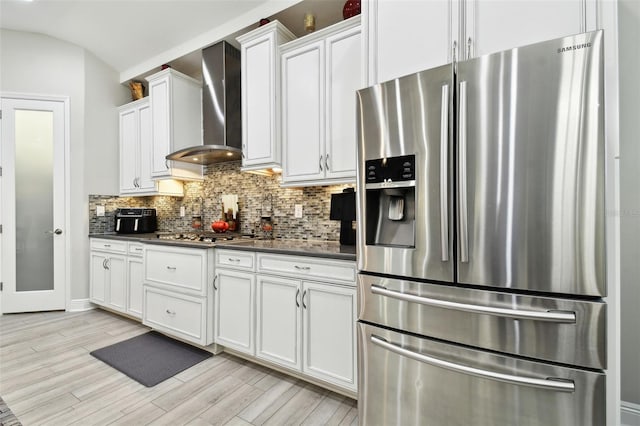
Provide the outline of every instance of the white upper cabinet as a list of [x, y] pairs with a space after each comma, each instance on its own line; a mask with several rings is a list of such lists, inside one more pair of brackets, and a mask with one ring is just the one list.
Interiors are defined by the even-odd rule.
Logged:
[[152, 160], [152, 136], [150, 103], [148, 97], [123, 106], [119, 108], [120, 170], [120, 195], [137, 195], [141, 196], [152, 195], [168, 195], [183, 196], [183, 183], [173, 180], [154, 181], [151, 176]]
[[367, 61], [367, 73], [369, 85], [378, 83], [451, 62], [454, 58], [461, 60], [537, 42], [596, 29], [597, 0], [545, 0], [535, 1], [487, 0], [370, 0], [363, 3], [362, 10]]
[[326, 79], [327, 83], [326, 92], [327, 98], [325, 103], [326, 115], [325, 171], [327, 178], [342, 178], [351, 179], [355, 178], [356, 152], [356, 98], [355, 91], [363, 87], [361, 44], [361, 27], [357, 26], [328, 37], [326, 41]]
[[368, 85], [372, 85], [422, 70], [445, 64], [452, 60], [452, 46], [459, 30], [458, 19], [458, 0], [370, 0], [362, 2], [362, 10], [364, 45], [366, 49]]
[[507, 0], [497, 1], [475, 0], [469, 2], [465, 28], [464, 50], [460, 52], [468, 57], [474, 57], [529, 44], [575, 34], [596, 29], [597, 0], [547, 0], [531, 2], [527, 1], [516, 2]]
[[319, 40], [312, 43], [290, 50], [283, 54], [283, 140], [285, 152], [283, 175], [283, 182], [292, 182], [320, 180], [324, 178], [324, 92], [324, 40]]
[[185, 148], [202, 144], [201, 86], [199, 81], [174, 70], [169, 68], [148, 77], [151, 112], [152, 148], [151, 176], [155, 179], [171, 178], [185, 180], [203, 180], [202, 167], [198, 164], [191, 164], [166, 160], [166, 155]]
[[242, 147], [243, 155], [242, 170], [252, 170], [281, 167], [280, 130], [280, 53], [279, 46], [296, 38], [289, 30], [276, 20], [241, 36], [237, 40], [241, 43], [242, 89]]
[[283, 153], [283, 186], [323, 185], [354, 182], [355, 178], [356, 158], [356, 138], [355, 91], [364, 86], [362, 77], [360, 16], [356, 16], [281, 46], [282, 58], [282, 131]]

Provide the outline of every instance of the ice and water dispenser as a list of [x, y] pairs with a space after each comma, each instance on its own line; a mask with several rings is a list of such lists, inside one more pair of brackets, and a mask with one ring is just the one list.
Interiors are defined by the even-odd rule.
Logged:
[[392, 157], [369, 160], [365, 161], [366, 183], [366, 245], [401, 247], [415, 247], [415, 155], [406, 155], [404, 156]]

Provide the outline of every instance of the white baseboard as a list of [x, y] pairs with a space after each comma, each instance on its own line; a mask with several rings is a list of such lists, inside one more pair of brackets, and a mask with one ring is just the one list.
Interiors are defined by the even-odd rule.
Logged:
[[622, 401], [621, 406], [621, 422], [622, 426], [640, 426], [640, 404], [635, 404], [630, 402]]
[[90, 303], [89, 299], [75, 299], [69, 301], [66, 311], [71, 312], [77, 312], [90, 310], [95, 309], [94, 305]]

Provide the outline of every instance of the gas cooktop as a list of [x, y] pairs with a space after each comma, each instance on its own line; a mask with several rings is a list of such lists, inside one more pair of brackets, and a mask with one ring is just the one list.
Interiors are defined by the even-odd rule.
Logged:
[[237, 233], [231, 233], [227, 232], [223, 233], [214, 233], [210, 232], [194, 233], [188, 232], [186, 233], [158, 233], [157, 238], [161, 240], [192, 242], [213, 243], [217, 241], [229, 241], [239, 239], [251, 238], [251, 236], [247, 236]]

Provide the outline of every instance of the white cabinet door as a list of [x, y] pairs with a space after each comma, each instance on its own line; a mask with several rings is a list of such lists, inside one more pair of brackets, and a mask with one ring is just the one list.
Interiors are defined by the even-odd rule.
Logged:
[[135, 317], [140, 318], [142, 317], [143, 302], [143, 262], [142, 258], [132, 257], [127, 258], [128, 294], [127, 313]]
[[152, 151], [151, 177], [156, 178], [174, 178], [188, 180], [202, 180], [202, 166], [180, 162], [172, 162], [165, 159], [166, 155], [184, 148], [202, 144], [201, 99], [201, 86], [200, 82], [169, 68], [148, 77], [149, 85], [149, 96], [151, 108]]
[[[362, 10], [368, 58], [368, 86], [423, 70], [446, 64], [452, 60], [452, 43], [458, 39], [459, 0], [432, 0], [426, 1], [404, 0], [370, 0], [363, 3]], [[520, 4], [524, 2], [513, 2]]]
[[336, 286], [320, 283], [304, 282], [302, 302], [303, 306], [303, 322], [304, 326], [303, 337], [303, 373], [345, 387], [355, 390], [357, 381], [356, 374], [356, 337], [355, 333], [356, 309], [356, 289]]
[[132, 108], [120, 111], [119, 115], [120, 141], [120, 192], [124, 194], [137, 192], [137, 181], [139, 174], [138, 166], [139, 150], [140, 147], [138, 138], [139, 124], [139, 116], [137, 106]]
[[138, 110], [139, 136], [139, 148], [138, 152], [139, 156], [138, 163], [139, 176], [138, 183], [138, 191], [143, 192], [156, 191], [156, 183], [151, 179], [152, 173], [152, 133], [151, 112], [150, 105], [147, 103], [140, 106]]
[[275, 113], [274, 102], [276, 98], [274, 93], [275, 71], [273, 64], [276, 60], [274, 52], [274, 39], [273, 34], [268, 34], [248, 45], [243, 45], [242, 54], [242, 91], [243, 97], [242, 101], [243, 111], [243, 167], [259, 163], [269, 163], [275, 161]]
[[107, 291], [107, 296], [106, 303], [108, 307], [121, 312], [126, 312], [127, 289], [126, 272], [126, 265], [124, 256], [110, 254], [106, 262], [108, 280]]
[[218, 269], [214, 288], [216, 292], [215, 299], [215, 307], [216, 322], [215, 339], [216, 343], [247, 354], [254, 355], [255, 329], [254, 325], [255, 285], [255, 274]]
[[165, 177], [170, 175], [169, 164], [164, 157], [171, 152], [170, 136], [172, 131], [171, 126], [171, 113], [170, 108], [171, 96], [171, 81], [167, 74], [165, 77], [151, 81], [149, 85], [149, 96], [151, 100], [152, 116], [152, 150], [153, 154], [151, 175], [154, 177]]
[[300, 280], [295, 280], [264, 275], [257, 275], [257, 310], [256, 357], [290, 368], [300, 371], [302, 367], [301, 356], [301, 284]]
[[295, 39], [295, 35], [279, 22], [274, 21], [238, 37], [241, 47], [242, 82], [241, 86], [242, 94], [243, 158], [242, 165], [244, 170], [253, 170], [277, 167], [281, 167], [280, 112], [281, 104], [280, 87], [280, 54], [279, 45]]
[[595, 21], [597, 4], [596, 0], [569, 0], [557, 1], [553, 0], [525, 1], [498, 0], [499, 1], [471, 0], [467, 8], [465, 48], [468, 56], [473, 57], [547, 40], [575, 34], [595, 29]]
[[99, 304], [105, 304], [106, 299], [107, 277], [106, 263], [107, 259], [107, 255], [103, 253], [91, 251], [90, 256], [90, 301]]
[[327, 178], [339, 178], [350, 177], [355, 179], [356, 171], [356, 91], [364, 86], [362, 82], [361, 31], [359, 26], [329, 37], [326, 41], [326, 78], [327, 84], [326, 119], [326, 133], [325, 168]]
[[324, 141], [325, 137], [324, 118], [325, 111], [324, 106], [325, 77], [324, 54], [324, 41], [320, 40], [315, 42], [287, 52], [282, 54], [282, 73], [283, 115], [282, 119], [284, 156], [283, 163], [283, 181], [288, 182], [323, 179], [324, 175]]

